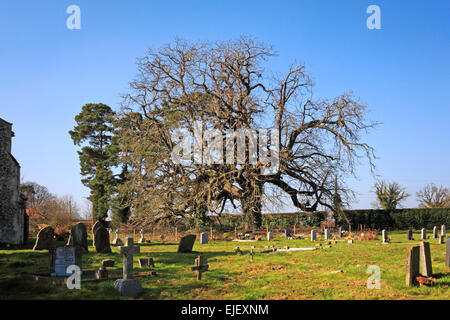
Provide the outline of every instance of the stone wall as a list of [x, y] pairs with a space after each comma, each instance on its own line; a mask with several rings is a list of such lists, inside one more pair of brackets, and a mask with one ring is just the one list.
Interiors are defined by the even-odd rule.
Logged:
[[20, 185], [20, 166], [10, 153], [11, 149], [11, 139], [14, 135], [11, 130], [11, 124], [1, 119], [0, 120], [0, 243], [18, 244], [22, 244], [26, 236], [24, 235], [25, 205], [24, 200], [21, 196], [19, 189]]

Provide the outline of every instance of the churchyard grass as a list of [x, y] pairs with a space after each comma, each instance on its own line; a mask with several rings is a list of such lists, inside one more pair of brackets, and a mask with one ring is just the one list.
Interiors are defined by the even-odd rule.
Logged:
[[[349, 244], [344, 240], [332, 245], [332, 248], [309, 251], [262, 253], [269, 244], [281, 249], [287, 246], [294, 248], [314, 247], [316, 243], [328, 244], [328, 241], [311, 242], [309, 234], [301, 240], [289, 240], [282, 238], [276, 238], [272, 241], [243, 242], [209, 241], [209, 244], [201, 245], [197, 239], [192, 253], [177, 253], [177, 245], [168, 245], [155, 242], [141, 245], [141, 252], [134, 256], [134, 273], [145, 272], [151, 269], [139, 269], [138, 258], [150, 257], [154, 259], [157, 275], [140, 278], [144, 289], [139, 299], [286, 299], [294, 300], [301, 299], [450, 299], [450, 270], [445, 267], [445, 245], [438, 245], [436, 239], [429, 239], [432, 257], [433, 271], [436, 281], [435, 286], [405, 287], [406, 248], [420, 242], [420, 232], [415, 230], [414, 236], [416, 240], [407, 240], [406, 230], [401, 232], [389, 232], [390, 244], [381, 245], [381, 235], [378, 240], [364, 241], [356, 240], [354, 244]], [[82, 283], [81, 289], [70, 290], [64, 285], [54, 285], [31, 280], [25, 280], [20, 277], [20, 272], [37, 273], [48, 272], [48, 250], [36, 251], [1, 247], [0, 252], [0, 299], [130, 299], [126, 297], [120, 297], [114, 289], [114, 280], [96, 283]], [[88, 254], [83, 255], [83, 270], [97, 270], [103, 259], [114, 259], [116, 264], [112, 270], [122, 270], [123, 256], [117, 253], [117, 246], [111, 244], [112, 254], [96, 254], [90, 241]], [[381, 289], [368, 289], [366, 283], [369, 276], [366, 269], [371, 265], [377, 265], [381, 271]], [[209, 270], [203, 274], [201, 282], [197, 280], [195, 271], [190, 271], [199, 252], [208, 258]], [[254, 262], [250, 261], [250, 249], [254, 244]], [[235, 249], [238, 245], [243, 252], [242, 256], [235, 254]]]

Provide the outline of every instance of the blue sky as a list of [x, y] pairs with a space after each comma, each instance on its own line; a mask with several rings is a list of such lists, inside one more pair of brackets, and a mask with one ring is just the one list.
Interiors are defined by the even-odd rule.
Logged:
[[[332, 97], [351, 89], [371, 110], [370, 118], [383, 124], [365, 138], [374, 147], [379, 158], [376, 162], [379, 178], [400, 182], [412, 194], [429, 182], [450, 186], [450, 1], [366, 1], [362, 0], [330, 1], [157, 1], [23, 1], [1, 0], [0, 7], [0, 117], [14, 123], [13, 153], [21, 164], [23, 179], [47, 186], [50, 191], [61, 195], [72, 194], [81, 205], [89, 192], [80, 182], [78, 155], [68, 134], [74, 125], [74, 117], [85, 103], [103, 102], [116, 109], [136, 72], [136, 58], [143, 56], [148, 47], [157, 47], [178, 37], [194, 40], [226, 40], [248, 34], [274, 46], [279, 55], [269, 62], [270, 69], [282, 72], [295, 60], [305, 63], [314, 80], [316, 97]], [[363, 164], [358, 169], [358, 180], [349, 180], [349, 184], [359, 195], [359, 202], [353, 204], [353, 208], [368, 208], [374, 200], [372, 191], [374, 182], [367, 165]], [[369, 30], [366, 26], [366, 8], [373, 3], [381, 8], [381, 30]], [[66, 29], [66, 8], [73, 3], [81, 8], [81, 30]], [[417, 205], [413, 195], [404, 205], [409, 207]]]

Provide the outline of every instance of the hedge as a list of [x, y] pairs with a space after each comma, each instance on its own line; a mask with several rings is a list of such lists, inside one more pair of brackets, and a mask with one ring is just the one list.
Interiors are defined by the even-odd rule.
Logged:
[[[439, 227], [442, 225], [450, 226], [450, 208], [419, 208], [415, 209], [398, 209], [390, 211], [386, 210], [344, 210], [344, 213], [349, 221], [353, 229], [358, 229], [360, 225], [373, 229], [396, 229], [400, 230], [425, 228], [430, 230], [435, 226]], [[348, 223], [342, 216], [336, 217], [336, 224], [343, 227], [348, 228]]]

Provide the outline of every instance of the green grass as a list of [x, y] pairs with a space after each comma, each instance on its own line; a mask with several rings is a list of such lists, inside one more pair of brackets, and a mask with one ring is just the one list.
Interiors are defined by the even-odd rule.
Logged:
[[[430, 239], [433, 268], [433, 272], [437, 278], [436, 285], [431, 287], [405, 287], [406, 248], [416, 241], [406, 241], [406, 232], [394, 232], [390, 234], [392, 243], [388, 245], [381, 245], [380, 240], [366, 241], [357, 241], [353, 244], [349, 244], [345, 241], [334, 244], [328, 249], [287, 253], [261, 253], [269, 245], [274, 245], [279, 249], [287, 245], [291, 247], [313, 247], [314, 245], [308, 238], [304, 240], [287, 240], [278, 238], [273, 241], [241, 242], [210, 241], [209, 245], [200, 245], [197, 241], [194, 247], [195, 254], [177, 254], [177, 245], [167, 245], [156, 243], [141, 245], [141, 253], [135, 256], [135, 272], [146, 271], [138, 268], [137, 257], [152, 257], [155, 262], [155, 269], [159, 275], [140, 278], [145, 291], [139, 299], [309, 299], [435, 299], [450, 300], [450, 270], [444, 266], [445, 254], [445, 245], [438, 245], [436, 239]], [[115, 293], [113, 280], [99, 283], [83, 283], [80, 290], [70, 290], [65, 286], [59, 286], [33, 281], [21, 279], [20, 272], [48, 273], [48, 254], [46, 250], [34, 252], [30, 249], [0, 250], [0, 299], [128, 299]], [[91, 245], [90, 253], [83, 256], [83, 270], [94, 270], [99, 267], [101, 260], [110, 258], [116, 261], [116, 269], [120, 270], [122, 266], [122, 256], [116, 253], [116, 247], [112, 246], [113, 254], [97, 254]], [[369, 265], [378, 265], [381, 270], [381, 290], [370, 290], [365, 286], [369, 276], [366, 272]], [[196, 274], [189, 269], [200, 252], [206, 256], [210, 265], [209, 271], [204, 273], [202, 281], [197, 281]], [[256, 245], [254, 262], [250, 262], [249, 250], [252, 245]], [[245, 253], [239, 257], [234, 252], [236, 245]], [[340, 269], [344, 273], [332, 273]]]

